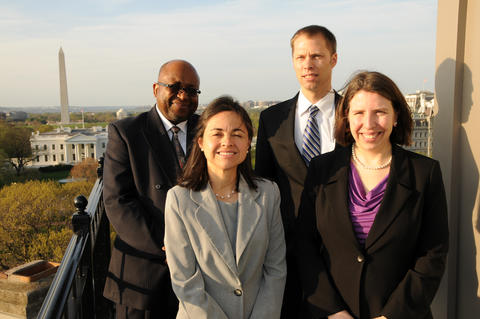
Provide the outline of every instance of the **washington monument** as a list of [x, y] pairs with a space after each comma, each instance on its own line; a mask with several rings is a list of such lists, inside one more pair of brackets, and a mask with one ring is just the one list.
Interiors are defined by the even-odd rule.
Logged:
[[66, 76], [65, 59], [63, 51], [61, 46], [58, 54], [59, 58], [59, 67], [60, 89], [61, 112], [61, 124], [69, 124], [69, 111], [68, 96]]

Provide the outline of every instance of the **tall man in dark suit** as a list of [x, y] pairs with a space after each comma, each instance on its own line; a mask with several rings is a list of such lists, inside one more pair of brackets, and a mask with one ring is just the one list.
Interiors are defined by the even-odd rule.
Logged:
[[178, 302], [172, 290], [163, 246], [164, 230], [164, 208], [167, 191], [176, 184], [177, 177], [189, 152], [198, 116], [194, 114], [198, 106], [199, 76], [191, 64], [182, 60], [174, 60], [164, 64], [159, 71], [158, 82], [153, 84], [153, 91], [157, 103], [151, 110], [134, 117], [124, 119], [108, 125], [109, 138], [105, 157], [104, 180], [104, 199], [107, 215], [117, 234], [110, 263], [108, 276], [104, 291], [105, 297], [116, 303], [116, 318], [175, 318], [178, 306]]
[[331, 83], [332, 71], [337, 62], [336, 43], [335, 37], [326, 27], [311, 25], [298, 30], [291, 39], [292, 57], [294, 69], [301, 88], [299, 93], [291, 99], [273, 106], [263, 111], [260, 116], [256, 148], [256, 159], [255, 170], [260, 176], [272, 179], [278, 184], [281, 194], [281, 210], [285, 232], [287, 248], [287, 278], [282, 313], [282, 318], [299, 318], [301, 298], [301, 290], [295, 263], [293, 230], [309, 162], [312, 157], [333, 150], [335, 146], [333, 131], [335, 111], [335, 106], [339, 99], [339, 95], [333, 91]]

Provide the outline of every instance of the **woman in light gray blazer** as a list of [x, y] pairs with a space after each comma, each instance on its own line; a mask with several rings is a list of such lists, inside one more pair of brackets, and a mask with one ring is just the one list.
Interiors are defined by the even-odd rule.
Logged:
[[166, 253], [173, 289], [179, 300], [179, 310], [177, 318], [222, 318], [227, 319], [262, 318], [279, 318], [286, 276], [285, 249], [284, 233], [279, 209], [280, 197], [277, 184], [253, 176], [249, 152], [253, 131], [251, 120], [245, 110], [230, 97], [224, 96], [213, 101], [206, 109], [199, 120], [198, 129], [193, 148], [178, 186], [171, 189], [167, 195], [165, 213], [165, 239]]

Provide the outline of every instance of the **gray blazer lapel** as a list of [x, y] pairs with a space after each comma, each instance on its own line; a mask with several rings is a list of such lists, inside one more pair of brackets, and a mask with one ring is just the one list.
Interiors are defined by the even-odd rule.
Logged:
[[387, 230], [390, 225], [401, 211], [406, 202], [413, 192], [413, 182], [410, 177], [411, 172], [407, 160], [404, 155], [404, 151], [395, 145], [392, 148], [392, 161], [389, 179], [385, 192], [383, 200], [367, 238], [365, 244], [366, 249], [370, 248]]
[[204, 231], [213, 247], [222, 258], [224, 262], [229, 268], [233, 274], [238, 275], [238, 272], [231, 245], [219, 207], [214, 194], [209, 184], [208, 183], [206, 188], [200, 192], [190, 191], [190, 195], [193, 201], [199, 205], [195, 213], [195, 217], [199, 225]]
[[238, 212], [238, 216], [236, 240], [236, 251], [237, 265], [241, 257], [256, 228], [259, 219], [262, 213], [262, 207], [255, 201], [259, 195], [258, 192], [249, 188], [242, 176], [239, 185]]

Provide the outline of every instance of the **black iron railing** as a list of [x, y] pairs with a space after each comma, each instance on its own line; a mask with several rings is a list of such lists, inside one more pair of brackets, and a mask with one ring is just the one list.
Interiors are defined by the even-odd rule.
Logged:
[[63, 318], [113, 318], [113, 305], [102, 296], [111, 251], [110, 240], [110, 229], [103, 202], [103, 157], [99, 161], [99, 167], [97, 171], [98, 177], [88, 199], [81, 195], [74, 200], [77, 211], [72, 218], [73, 234], [60, 265], [42, 305], [37, 317], [38, 319]]

